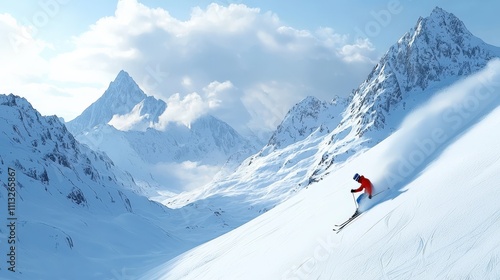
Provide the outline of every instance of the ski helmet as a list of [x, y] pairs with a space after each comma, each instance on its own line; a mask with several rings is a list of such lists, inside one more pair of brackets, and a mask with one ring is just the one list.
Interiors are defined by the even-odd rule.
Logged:
[[356, 182], [357, 181], [359, 180], [361, 176], [357, 173], [356, 173], [353, 178]]

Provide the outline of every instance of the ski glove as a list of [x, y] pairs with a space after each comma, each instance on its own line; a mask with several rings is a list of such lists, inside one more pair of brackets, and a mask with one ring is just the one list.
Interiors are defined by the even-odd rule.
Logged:
[[351, 193], [354, 193], [355, 191], [355, 189], [351, 189]]
[[372, 199], [372, 195], [369, 195], [369, 199]]

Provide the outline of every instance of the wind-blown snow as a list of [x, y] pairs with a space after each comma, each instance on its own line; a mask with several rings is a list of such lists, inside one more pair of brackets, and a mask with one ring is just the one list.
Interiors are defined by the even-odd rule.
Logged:
[[500, 85], [500, 60], [494, 59], [483, 71], [456, 83], [434, 96], [423, 106], [417, 109], [406, 118], [397, 132], [383, 144], [389, 148], [386, 153], [380, 156], [385, 160], [382, 168], [384, 176], [375, 178], [381, 188], [393, 188], [417, 171], [421, 170], [421, 166], [427, 164], [427, 159], [439, 151], [468, 126], [482, 117], [485, 113], [497, 106], [500, 96], [495, 91]]
[[[385, 140], [312, 186], [271, 210], [237, 229], [192, 250], [143, 275], [143, 279], [364, 279], [379, 278], [462, 279], [466, 278], [499, 279], [500, 247], [497, 242], [500, 231], [500, 208], [497, 202], [500, 191], [498, 186], [500, 163], [500, 135], [497, 129], [500, 125], [500, 84], [500, 61], [494, 61], [483, 71], [451, 86], [410, 115], [399, 130]], [[421, 148], [414, 141], [434, 136], [443, 141], [406, 176], [390, 190], [381, 193], [372, 200], [375, 205], [337, 236], [332, 230], [333, 226], [345, 220], [354, 210], [354, 201], [348, 190], [357, 184], [351, 180], [353, 172], [364, 173], [367, 177], [381, 180], [397, 174], [397, 170], [388, 170], [380, 166], [396, 168], [399, 160]], [[455, 115], [454, 108], [466, 109], [467, 114]], [[443, 129], [442, 135], [437, 137], [436, 129]], [[378, 181], [374, 188], [381, 190]]]

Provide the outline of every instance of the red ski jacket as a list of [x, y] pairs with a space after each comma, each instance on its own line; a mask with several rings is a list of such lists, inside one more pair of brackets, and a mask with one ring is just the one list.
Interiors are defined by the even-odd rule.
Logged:
[[359, 192], [363, 190], [364, 189], [367, 194], [371, 196], [372, 194], [372, 185], [371, 181], [363, 176], [361, 176], [358, 182], [362, 185], [357, 189], [354, 190], [354, 192]]

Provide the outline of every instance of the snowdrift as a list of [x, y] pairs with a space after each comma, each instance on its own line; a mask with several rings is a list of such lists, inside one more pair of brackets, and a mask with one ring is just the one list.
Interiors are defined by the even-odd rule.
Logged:
[[[467, 278], [500, 279], [500, 245], [497, 240], [500, 229], [500, 206], [498, 206], [500, 171], [500, 62], [496, 59], [484, 70], [444, 90], [406, 118], [399, 130], [378, 145], [359, 156], [323, 180], [266, 213], [244, 225], [220, 237], [202, 245], [144, 274], [142, 279], [371, 279], [375, 278], [394, 279], [462, 279]], [[372, 201], [368, 211], [338, 235], [333, 232], [332, 227], [348, 218], [354, 211], [354, 204], [349, 189], [356, 186], [351, 177], [356, 171], [362, 173], [374, 182], [376, 192], [381, 192]]]

